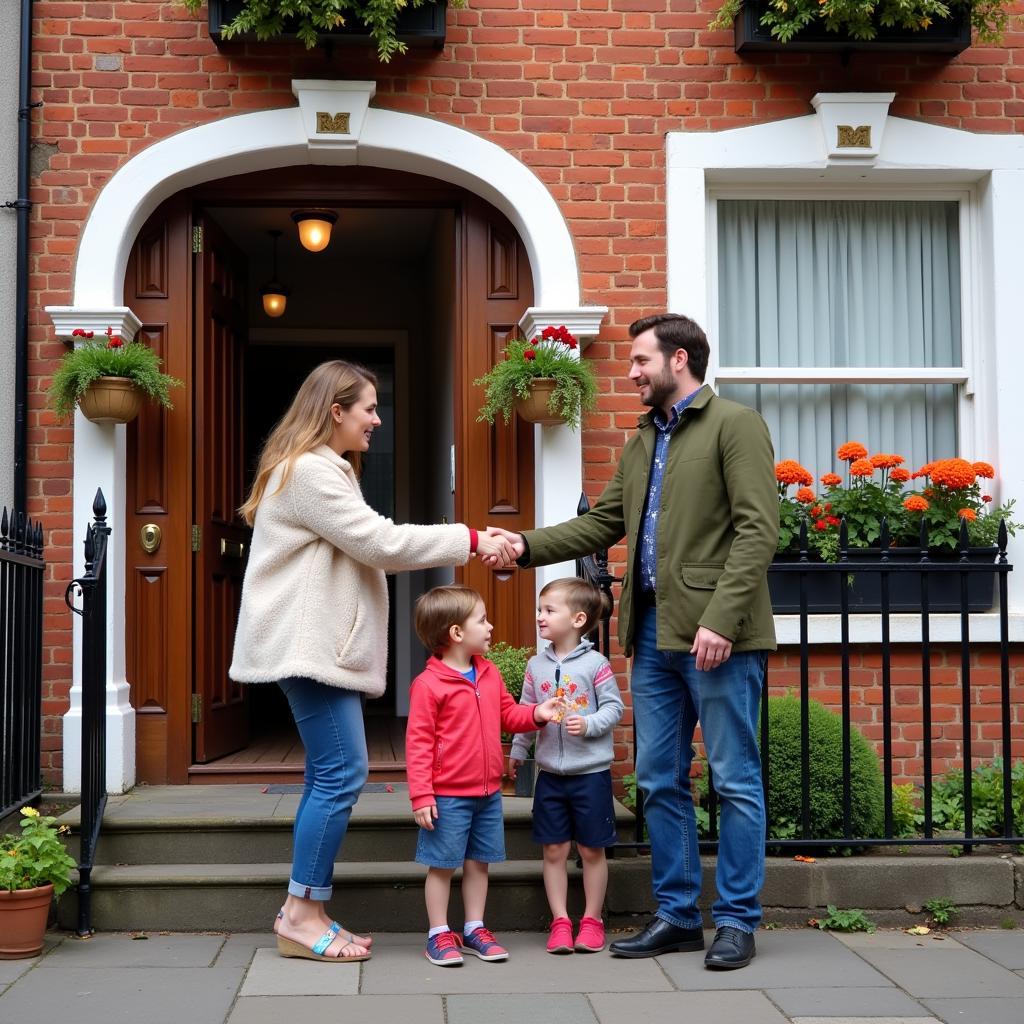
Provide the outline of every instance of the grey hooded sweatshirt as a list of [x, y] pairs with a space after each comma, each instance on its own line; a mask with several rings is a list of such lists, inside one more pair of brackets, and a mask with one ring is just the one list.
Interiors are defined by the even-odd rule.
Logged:
[[530, 744], [536, 734], [535, 758], [541, 770], [560, 775], [578, 775], [608, 770], [613, 760], [613, 729], [623, 715], [624, 707], [614, 675], [607, 659], [596, 650], [590, 641], [582, 640], [578, 646], [559, 661], [551, 644], [529, 661], [522, 688], [521, 703], [539, 703], [555, 695], [560, 686], [569, 701], [585, 697], [586, 705], [571, 713], [584, 716], [586, 724], [585, 736], [572, 736], [562, 723], [549, 722], [535, 734], [515, 734], [510, 754], [512, 758], [523, 760], [527, 757]]

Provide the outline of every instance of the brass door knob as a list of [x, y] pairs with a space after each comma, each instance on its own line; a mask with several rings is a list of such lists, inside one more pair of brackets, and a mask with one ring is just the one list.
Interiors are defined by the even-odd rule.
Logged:
[[140, 535], [140, 541], [142, 547], [146, 553], [152, 555], [159, 549], [162, 539], [162, 531], [159, 525], [152, 523], [147, 523], [141, 528]]

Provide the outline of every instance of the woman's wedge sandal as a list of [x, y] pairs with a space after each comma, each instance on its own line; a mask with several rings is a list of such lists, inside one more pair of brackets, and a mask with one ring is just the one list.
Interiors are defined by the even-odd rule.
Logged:
[[[310, 948], [294, 940], [278, 935], [277, 940], [277, 947], [279, 956], [331, 962], [357, 962], [369, 960], [372, 954], [368, 951], [362, 954], [345, 956], [327, 955], [326, 951], [339, 936], [339, 932], [332, 927]], [[357, 946], [357, 943], [347, 942], [342, 946]]]
[[[343, 929], [338, 921], [332, 921], [329, 927], [335, 934], [343, 932], [347, 939], [348, 944], [361, 945], [369, 949], [369, 943], [364, 944], [363, 942], [356, 941], [356, 936], [351, 932]], [[283, 909], [278, 912], [274, 924], [273, 931], [276, 936], [281, 922], [283, 919], [284, 913]], [[372, 937], [369, 942], [372, 943]]]

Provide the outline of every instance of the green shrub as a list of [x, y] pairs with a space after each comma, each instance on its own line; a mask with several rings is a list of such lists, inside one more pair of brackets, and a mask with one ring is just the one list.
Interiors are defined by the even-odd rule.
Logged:
[[[971, 776], [973, 834], [980, 836], [998, 836], [1004, 833], [1003, 797], [1002, 785], [1003, 760], [996, 757], [991, 763], [976, 765]], [[964, 831], [963, 770], [958, 770], [947, 774], [932, 782], [932, 809], [933, 825], [936, 829], [960, 832]], [[1011, 797], [1014, 825], [1018, 831], [1024, 822], [1024, 761], [1016, 761], [1011, 768]], [[924, 818], [919, 815], [919, 824]]]
[[920, 814], [918, 807], [917, 790], [913, 783], [907, 783], [892, 786], [892, 807], [893, 833], [896, 838], [910, 837], [914, 835]]
[[507, 690], [518, 703], [521, 697], [523, 683], [529, 659], [536, 653], [534, 649], [527, 647], [514, 647], [502, 640], [492, 645], [486, 656], [499, 670]]
[[[800, 837], [801, 805], [800, 701], [793, 695], [769, 698], [768, 818], [771, 825], [783, 828], [788, 835], [768, 834], [773, 838]], [[842, 718], [812, 699], [809, 703], [810, 838], [841, 838], [843, 834]], [[884, 785], [879, 759], [872, 747], [856, 729], [851, 726], [851, 830], [854, 837], [879, 836], [884, 826]]]

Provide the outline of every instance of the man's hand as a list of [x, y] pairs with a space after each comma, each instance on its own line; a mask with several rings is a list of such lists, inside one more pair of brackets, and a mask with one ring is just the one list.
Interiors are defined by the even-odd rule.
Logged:
[[494, 568], [505, 568], [511, 566], [518, 556], [513, 545], [507, 538], [504, 531], [497, 535], [491, 533], [491, 527], [486, 531], [478, 531], [477, 549], [476, 554], [484, 565]]
[[518, 769], [524, 762], [520, 760], [510, 756], [508, 763], [508, 777], [514, 781], [516, 778]]
[[696, 655], [696, 669], [701, 670], [711, 670], [719, 667], [727, 661], [731, 655], [733, 645], [731, 641], [706, 627], [700, 626], [696, 633], [694, 643], [689, 653]]
[[563, 723], [568, 733], [574, 736], [584, 736], [586, 733], [586, 723], [584, 717], [577, 715], [573, 715], [563, 720]]
[[413, 814], [417, 825], [430, 831], [434, 830], [433, 820], [438, 819], [438, 813], [436, 804], [430, 804], [414, 811]]
[[558, 720], [564, 709], [564, 705], [561, 698], [550, 698], [534, 707], [534, 722], [538, 725]]
[[514, 553], [513, 562], [524, 555], [526, 548], [525, 543], [521, 534], [505, 530], [499, 527], [492, 526], [488, 526], [486, 532], [488, 536], [502, 538], [508, 543], [510, 548]]

